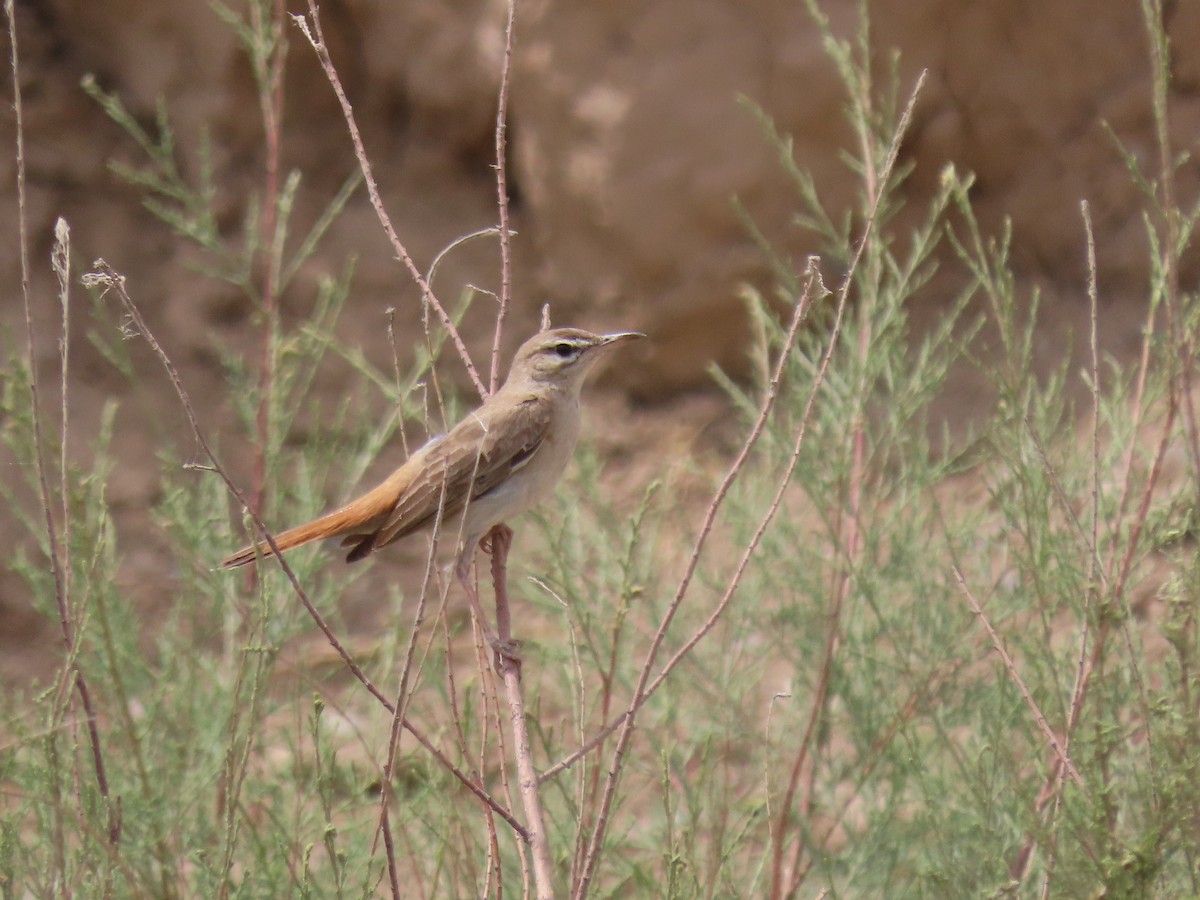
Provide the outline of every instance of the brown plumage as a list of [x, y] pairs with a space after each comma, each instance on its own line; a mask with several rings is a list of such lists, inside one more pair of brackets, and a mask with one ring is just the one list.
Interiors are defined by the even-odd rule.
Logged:
[[[517, 351], [506, 384], [446, 435], [431, 440], [376, 488], [334, 511], [275, 536], [280, 552], [317, 540], [342, 536], [342, 546], [350, 548], [346, 561], [356, 561], [389, 543], [439, 523], [443, 532], [455, 536], [459, 553], [457, 571], [464, 580], [476, 543], [497, 524], [531, 506], [553, 488], [572, 453], [579, 426], [578, 400], [582, 380], [602, 350], [641, 335], [630, 333], [601, 336], [569, 327], [536, 334]], [[264, 541], [228, 556], [221, 565], [226, 568], [240, 567], [273, 552]]]

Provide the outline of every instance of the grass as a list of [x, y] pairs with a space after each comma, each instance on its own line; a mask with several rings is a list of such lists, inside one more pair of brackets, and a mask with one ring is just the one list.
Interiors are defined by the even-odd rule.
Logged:
[[[479, 896], [533, 890], [579, 895], [744, 896], [1190, 896], [1199, 892], [1196, 531], [1200, 460], [1193, 377], [1198, 332], [1195, 299], [1179, 280], [1197, 214], [1175, 188], [1176, 151], [1167, 142], [1167, 48], [1159, 6], [1145, 3], [1160, 153], [1154, 171], [1125, 156], [1143, 195], [1150, 257], [1144, 352], [1131, 363], [1104, 357], [1096, 341], [1101, 291], [1091, 259], [1091, 324], [1081, 369], [1033, 370], [1037, 298], [1021, 295], [1008, 258], [1008, 235], [984, 235], [971, 211], [970, 178], [948, 168], [919, 228], [896, 229], [906, 170], [895, 161], [913, 94], [873, 66], [869, 31], [841, 40], [811, 7], [847, 92], [861, 190], [854, 209], [832, 211], [763, 117], [794, 184], [797, 216], [820, 246], [819, 263], [783, 259], [758, 235], [778, 279], [773, 296], [745, 295], [753, 336], [748, 384], [714, 373], [741, 424], [744, 448], [721, 479], [686, 459], [663, 465], [655, 480], [617, 498], [596, 455], [584, 446], [554, 505], [524, 519], [511, 565], [519, 636], [527, 636], [521, 690], [552, 868], [549, 885], [534, 874], [504, 683], [430, 570], [378, 597], [392, 630], [364, 641], [340, 623], [335, 600], [362, 571], [329, 564], [327, 550], [302, 550], [250, 582], [210, 566], [242, 538], [219, 473], [166, 464], [157, 516], [178, 578], [152, 629], [118, 586], [121, 555], [105, 500], [112, 413], [81, 469], [66, 441], [70, 396], [51, 414], [29, 368], [34, 334], [3, 380], [3, 436], [30, 476], [34, 505], [4, 486], [41, 554], [11, 560], [63, 637], [63, 668], [50, 684], [0, 698], [0, 891], [5, 896]], [[321, 236], [288, 238], [288, 199], [301, 183], [274, 173], [269, 230], [251, 207], [240, 247], [204, 230], [211, 172], [193, 186], [175, 169], [165, 113], [155, 136], [139, 132], [148, 169], [131, 175], [172, 229], [212, 254], [212, 272], [239, 285], [260, 311], [264, 340], [257, 371], [230, 362], [229, 389], [262, 466], [245, 506], [299, 521], [356, 480], [396, 433], [438, 417], [437, 374], [465, 306], [447, 310], [424, 285], [432, 326], [410, 369], [381, 373], [329, 336], [353, 271], [325, 283], [309, 324], [286, 331], [269, 302]], [[399, 416], [381, 424], [356, 407], [323, 410], [329, 424], [299, 448], [284, 443], [322, 357], [340, 354]], [[253, 3], [242, 20], [225, 11], [256, 62], [267, 125], [283, 90], [271, 74], [282, 23], [277, 8]], [[938, 265], [955, 267], [965, 288], [934, 329], [916, 334], [907, 311]], [[971, 368], [990, 386], [996, 402], [962, 422], [945, 422], [938, 400], [947, 382]], [[127, 311], [141, 337], [136, 284], [99, 265], [89, 278], [115, 320]], [[120, 341], [98, 321], [96, 338], [129, 373]], [[711, 500], [678, 502], [682, 484], [710, 480]], [[77, 276], [59, 271], [64, 323]], [[1080, 251], [1094, 257], [1086, 205], [1080, 215]], [[139, 127], [93, 86], [118, 125]], [[329, 202], [334, 217], [357, 178]], [[449, 418], [471, 401], [446, 396]], [[348, 675], [350, 656], [372, 687]]]

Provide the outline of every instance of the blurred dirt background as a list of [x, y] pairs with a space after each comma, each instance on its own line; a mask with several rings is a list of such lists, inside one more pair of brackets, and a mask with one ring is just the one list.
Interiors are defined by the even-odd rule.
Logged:
[[[593, 398], [608, 423], [628, 412], [630, 428], [605, 432], [603, 446], [626, 452], [652, 435], [685, 452], [723, 413], [706, 371], [713, 361], [735, 372], [744, 366], [743, 283], [771, 292], [771, 273], [735, 212], [735, 196], [771, 240], [799, 261], [819, 248], [791, 220], [799, 204], [757, 122], [738, 98], [758, 103], [795, 142], [795, 160], [813, 173], [829, 210], [848, 208], [856, 185], [840, 154], [852, 139], [844, 114], [844, 91], [802, 2], [771, 0], [578, 3], [520, 0], [509, 134], [516, 270], [509, 348], [532, 330], [546, 301], [557, 324], [646, 331], [653, 339], [640, 355], [600, 376]], [[912, 0], [875, 4], [870, 17], [881, 73], [897, 49], [902, 94], [929, 70], [902, 159], [914, 166], [899, 227], [918, 222], [946, 162], [977, 175], [973, 197], [984, 228], [997, 234], [1010, 216], [1021, 289], [1044, 291], [1043, 363], [1053, 364], [1086, 320], [1085, 246], [1078, 202], [1088, 199], [1096, 225], [1104, 348], [1123, 359], [1136, 349], [1147, 280], [1142, 204], [1105, 125], [1152, 171], [1155, 159], [1148, 43], [1137, 2]], [[55, 372], [57, 304], [49, 258], [56, 217], [71, 223], [76, 270], [102, 256], [128, 277], [131, 291], [179, 366], [203, 420], [245, 475], [245, 436], [234, 426], [218, 362], [222, 353], [253, 355], [260, 335], [238, 290], [197, 272], [198, 254], [144, 209], [135, 191], [108, 171], [109, 160], [142, 164], [135, 147], [79, 87], [88, 73], [149, 126], [159, 99], [167, 104], [186, 171], [194, 176], [201, 132], [212, 135], [221, 225], [232, 241], [241, 233], [243, 205], [263, 184], [263, 131], [251, 70], [235, 37], [207, 3], [187, 0], [17, 0], [39, 365]], [[320, 5], [324, 28], [398, 231], [421, 267], [455, 237], [496, 223], [492, 133], [505, 19], [500, 0], [326, 0]], [[134, 390], [87, 341], [86, 299], [80, 300], [73, 351], [74, 446], [85, 455], [106, 397], [120, 399], [111, 490], [129, 591], [141, 603], [169, 593], [170, 577], [150, 510], [160, 489], [156, 441], [165, 423], [184, 423], [176, 400], [149, 353], [133, 349], [145, 376]], [[350, 254], [359, 262], [339, 336], [384, 366], [390, 358], [384, 310], [395, 306], [401, 347], [418, 326], [417, 296], [360, 190], [281, 303], [288, 322], [309, 312], [318, 276], [339, 272]], [[305, 174], [296, 212], [297, 231], [304, 231], [356, 164], [332, 91], [298, 30], [289, 26], [282, 168]], [[30, 610], [24, 587], [6, 567], [0, 573], [0, 674], [7, 680], [40, 672], [59, 649], [55, 631]], [[1173, 47], [1172, 138], [1180, 151], [1194, 148], [1200, 116], [1200, 3], [1166, 3]], [[11, 346], [23, 346], [14, 152], [0, 152], [0, 324]], [[498, 287], [495, 243], [476, 241], [451, 254], [439, 275], [440, 295], [452, 302], [463, 283]], [[914, 309], [917, 322], [933, 321], [961, 284], [949, 264]], [[464, 329], [481, 359], [490, 340], [491, 309], [480, 299]], [[943, 400], [950, 415], [979, 401], [982, 386], [964, 377]], [[853, 35], [857, 1], [824, 0], [837, 34]], [[0, 143], [13, 148], [11, 76], [1, 77]], [[34, 546], [10, 510], [0, 512], [2, 546]], [[355, 389], [348, 370], [317, 386], [331, 398]], [[1182, 171], [1181, 197], [1194, 196], [1195, 165]], [[6, 479], [21, 480], [11, 457], [2, 456]], [[1195, 258], [1186, 261], [1185, 285], [1198, 274]]]

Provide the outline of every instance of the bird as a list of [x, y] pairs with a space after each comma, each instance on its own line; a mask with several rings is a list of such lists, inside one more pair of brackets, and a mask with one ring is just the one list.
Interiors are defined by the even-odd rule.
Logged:
[[[498, 643], [483, 617], [470, 575], [476, 549], [492, 529], [547, 498], [563, 474], [573, 454], [580, 430], [581, 388], [593, 365], [615, 348], [646, 335], [639, 332], [596, 334], [577, 328], [557, 328], [539, 332], [522, 344], [515, 354], [504, 384], [446, 434], [433, 437], [376, 487], [334, 511], [273, 536], [280, 553], [322, 539], [341, 537], [347, 562], [355, 562], [397, 540], [436, 527], [456, 540], [454, 569], [490, 642]], [[221, 568], [238, 568], [275, 553], [266, 541], [258, 541], [223, 559]]]

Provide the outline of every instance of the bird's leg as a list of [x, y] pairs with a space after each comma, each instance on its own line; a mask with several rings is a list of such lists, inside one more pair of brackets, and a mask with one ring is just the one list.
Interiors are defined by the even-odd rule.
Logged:
[[499, 671], [504, 660], [518, 661], [517, 653], [519, 642], [501, 640], [491, 627], [481, 605], [479, 597], [471, 576], [473, 553], [464, 553], [455, 566], [455, 574], [467, 595], [472, 612], [479, 624], [485, 640], [496, 654], [496, 666]]
[[491, 571], [495, 594], [496, 606], [496, 620], [500, 644], [496, 647], [498, 671], [504, 672], [503, 666], [508, 665], [515, 667], [519, 676], [520, 662], [518, 651], [522, 642], [512, 639], [510, 608], [507, 591], [507, 558], [513, 535], [512, 529], [502, 523], [494, 526], [480, 543], [483, 549], [491, 554]]

